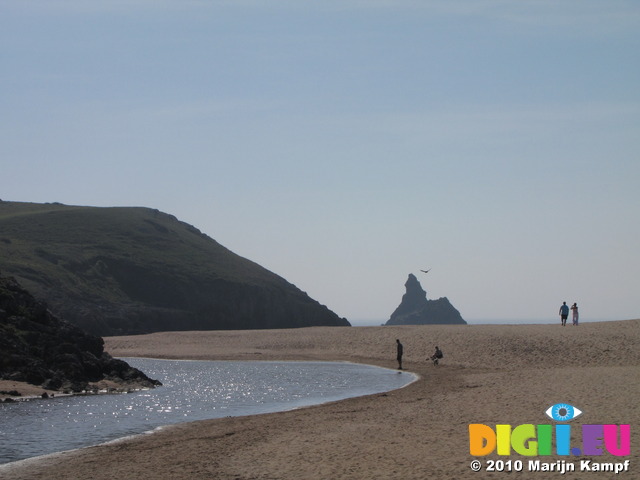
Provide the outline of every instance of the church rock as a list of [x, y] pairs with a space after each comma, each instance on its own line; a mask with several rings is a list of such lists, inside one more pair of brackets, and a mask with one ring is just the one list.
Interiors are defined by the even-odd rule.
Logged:
[[392, 314], [386, 325], [414, 325], [437, 324], [465, 324], [467, 323], [461, 316], [459, 312], [449, 301], [445, 296], [436, 300], [428, 300], [426, 291], [423, 290], [421, 285], [414, 274], [409, 274], [407, 282], [405, 284], [406, 292], [403, 296], [400, 304]]

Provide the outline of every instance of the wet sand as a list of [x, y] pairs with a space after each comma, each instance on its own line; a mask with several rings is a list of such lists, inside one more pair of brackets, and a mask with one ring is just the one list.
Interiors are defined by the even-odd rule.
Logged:
[[[174, 332], [104, 339], [111, 355], [185, 359], [286, 360], [337, 360], [395, 367], [395, 339], [400, 338], [405, 348], [404, 368], [421, 376], [420, 380], [400, 390], [280, 413], [188, 423], [118, 442], [0, 467], [0, 478], [25, 479], [212, 479], [381, 479], [582, 478], [614, 478], [614, 473], [596, 472], [529, 472], [526, 468], [528, 457], [490, 455], [479, 460], [524, 460], [525, 472], [472, 472], [470, 465], [468, 424], [554, 424], [543, 412], [554, 403], [567, 402], [584, 412], [570, 424], [577, 431], [582, 424], [631, 424], [631, 457], [615, 457], [607, 454], [600, 457], [534, 457], [542, 461], [576, 463], [582, 458], [600, 462], [619, 462], [630, 458], [630, 471], [620, 473], [616, 478], [640, 479], [640, 461], [636, 452], [640, 442], [640, 320], [586, 323], [578, 327], [554, 325], [509, 325], [304, 328], [289, 330], [250, 331]], [[437, 368], [428, 359], [438, 344], [446, 356]]]

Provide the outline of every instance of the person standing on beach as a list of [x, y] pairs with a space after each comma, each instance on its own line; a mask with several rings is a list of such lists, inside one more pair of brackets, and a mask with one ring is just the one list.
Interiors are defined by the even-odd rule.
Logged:
[[566, 326], [566, 322], [568, 317], [569, 312], [569, 308], [565, 301], [562, 305], [560, 308], [559, 313], [561, 317], [561, 324], [562, 326]]
[[577, 303], [574, 303], [571, 307], [571, 309], [573, 313], [572, 317], [573, 325], [576, 326], [578, 325], [579, 318], [578, 309]]
[[401, 341], [398, 339], [396, 340], [397, 346], [397, 353], [398, 369], [400, 370], [404, 369], [402, 367], [403, 345], [399, 342]]

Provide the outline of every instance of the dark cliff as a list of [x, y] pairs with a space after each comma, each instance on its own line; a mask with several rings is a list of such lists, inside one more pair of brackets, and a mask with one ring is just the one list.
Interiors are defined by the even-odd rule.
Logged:
[[386, 325], [411, 325], [434, 324], [466, 324], [457, 309], [454, 308], [445, 296], [436, 300], [427, 300], [427, 294], [422, 288], [418, 280], [413, 274], [409, 274], [408, 280], [405, 284], [406, 292], [403, 296], [400, 304], [392, 314]]
[[115, 208], [77, 207], [58, 204], [40, 204], [0, 202], [0, 266], [5, 274], [16, 277], [36, 298], [46, 301], [53, 313], [93, 334], [104, 336], [176, 330], [248, 329], [285, 328], [313, 326], [350, 326], [348, 322], [281, 277], [232, 252], [198, 230], [170, 215], [152, 209], [127, 207]]
[[37, 301], [12, 278], [0, 277], [0, 379], [26, 382], [51, 390], [64, 390], [72, 392], [87, 390], [90, 383], [108, 380], [123, 387], [153, 387], [161, 383], [147, 377], [144, 373], [130, 366], [122, 360], [114, 359], [103, 350], [103, 339], [85, 333], [79, 328], [53, 316], [44, 303]]

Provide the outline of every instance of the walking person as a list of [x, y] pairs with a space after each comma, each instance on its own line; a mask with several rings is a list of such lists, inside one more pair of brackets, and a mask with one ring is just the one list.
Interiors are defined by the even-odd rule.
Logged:
[[578, 326], [579, 318], [578, 308], [577, 303], [575, 303], [571, 306], [572, 314], [572, 321], [574, 326]]
[[403, 370], [402, 363], [403, 349], [403, 345], [401, 344], [399, 339], [396, 340], [397, 346], [397, 354], [398, 368], [399, 370]]
[[569, 306], [565, 303], [567, 302], [563, 302], [562, 306], [560, 307], [559, 314], [561, 317], [561, 324], [562, 326], [566, 326], [566, 322], [568, 317], [569, 311]]

